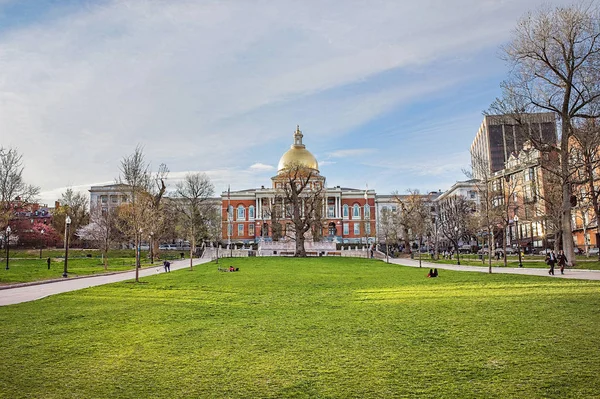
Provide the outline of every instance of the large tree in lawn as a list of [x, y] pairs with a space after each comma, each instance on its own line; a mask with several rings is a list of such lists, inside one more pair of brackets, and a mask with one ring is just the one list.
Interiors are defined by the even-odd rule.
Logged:
[[284, 169], [279, 172], [276, 181], [281, 183], [281, 188], [277, 194], [276, 201], [281, 198], [284, 204], [284, 212], [285, 218], [289, 218], [293, 229], [293, 233], [290, 238], [295, 239], [295, 256], [300, 257], [306, 257], [306, 252], [305, 247], [306, 233], [311, 230], [322, 229], [322, 220], [323, 214], [325, 184], [324, 179], [314, 169], [308, 168], [303, 163], [293, 162], [286, 165]]
[[563, 247], [571, 265], [575, 264], [573, 240], [571, 238], [571, 172], [569, 162], [570, 148], [574, 122], [580, 119], [594, 118], [600, 116], [600, 109], [598, 105], [600, 97], [600, 12], [596, 4], [587, 2], [576, 5], [552, 9], [545, 7], [535, 12], [529, 12], [520, 20], [514, 31], [511, 42], [504, 47], [504, 57], [512, 66], [509, 78], [502, 84], [504, 95], [491, 106], [492, 112], [517, 115], [534, 111], [551, 111], [560, 119], [561, 126], [560, 149], [560, 162], [562, 186], [562, 208], [561, 229], [563, 237], [569, 237], [563, 241]]

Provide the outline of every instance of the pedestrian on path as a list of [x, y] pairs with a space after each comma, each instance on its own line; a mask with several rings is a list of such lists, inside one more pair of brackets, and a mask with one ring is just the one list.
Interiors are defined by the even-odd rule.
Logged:
[[166, 259], [163, 263], [165, 270], [165, 272], [170, 272], [170, 262], [167, 260]]
[[49, 256], [47, 259], [47, 269], [50, 270], [51, 260], [51, 259]]
[[557, 259], [561, 274], [564, 275], [564, 271], [567, 261], [566, 255], [564, 254], [563, 250], [560, 250]]
[[556, 255], [555, 255], [554, 251], [549, 251], [546, 257], [546, 262], [549, 266], [550, 268], [548, 272], [549, 275], [554, 275], [554, 268], [557, 261]]

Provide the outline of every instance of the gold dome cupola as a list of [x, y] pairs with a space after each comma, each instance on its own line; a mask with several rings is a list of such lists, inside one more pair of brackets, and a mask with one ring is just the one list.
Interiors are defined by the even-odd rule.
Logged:
[[278, 172], [282, 171], [289, 166], [298, 164], [310, 169], [312, 169], [318, 172], [318, 163], [316, 159], [305, 147], [302, 141], [303, 135], [298, 126], [294, 134], [294, 141], [290, 148], [281, 158], [278, 165]]

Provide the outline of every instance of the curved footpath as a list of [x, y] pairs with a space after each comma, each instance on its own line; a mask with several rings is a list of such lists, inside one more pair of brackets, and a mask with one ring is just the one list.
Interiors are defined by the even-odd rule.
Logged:
[[[56, 280], [49, 282], [43, 281], [32, 284], [21, 285], [17, 285], [13, 288], [5, 288], [0, 291], [0, 306], [8, 305], [31, 301], [43, 298], [52, 295], [86, 288], [101, 285], [135, 279], [135, 270], [130, 271], [100, 275], [84, 276], [72, 279]], [[157, 266], [140, 269], [139, 274], [140, 278], [158, 274], [164, 273], [164, 268], [159, 264], [155, 265]], [[171, 261], [171, 271], [188, 268], [190, 259]], [[209, 262], [211, 259], [193, 259], [193, 265], [197, 265]]]
[[[579, 279], [590, 280], [600, 280], [600, 270], [570, 269], [565, 269], [565, 274], [561, 275], [558, 267], [555, 267], [555, 276], [548, 275], [548, 268], [523, 268], [493, 267], [491, 273], [506, 274], [516, 274], [541, 276], [551, 278]], [[469, 266], [433, 263], [422, 261], [422, 269], [431, 269], [435, 268], [440, 269], [460, 271], [480, 272], [489, 273], [489, 266]], [[399, 258], [397, 259], [390, 259], [390, 263], [392, 263], [404, 266], [419, 267], [419, 263], [418, 259], [411, 259]]]

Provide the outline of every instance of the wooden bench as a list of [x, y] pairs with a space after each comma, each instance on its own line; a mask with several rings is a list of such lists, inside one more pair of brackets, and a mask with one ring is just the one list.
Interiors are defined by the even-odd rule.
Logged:
[[341, 252], [340, 251], [336, 251], [334, 252], [329, 252], [328, 251], [327, 256], [341, 256]]

